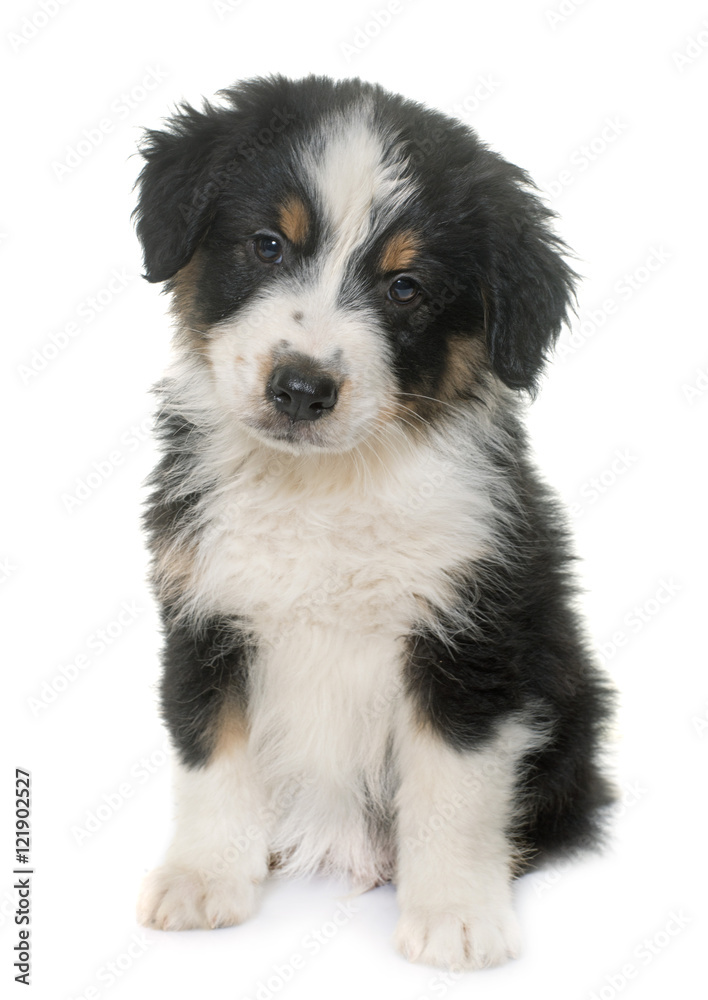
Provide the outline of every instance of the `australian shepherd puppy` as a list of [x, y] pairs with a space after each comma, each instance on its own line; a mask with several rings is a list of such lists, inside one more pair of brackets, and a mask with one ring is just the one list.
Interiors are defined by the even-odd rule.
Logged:
[[253, 914], [268, 871], [345, 874], [361, 889], [392, 880], [400, 909], [395, 945], [411, 960], [466, 969], [498, 964], [517, 954], [520, 939], [512, 906], [512, 878], [542, 857], [596, 845], [610, 791], [597, 762], [612, 698], [587, 649], [574, 604], [567, 531], [555, 500], [532, 466], [520, 417], [572, 300], [574, 276], [527, 174], [488, 149], [466, 125], [361, 80], [267, 78], [240, 83], [200, 111], [184, 104], [163, 129], [147, 132], [136, 217], [149, 282], [167, 282], [176, 322], [174, 363], [159, 386], [158, 425], [163, 454], [154, 474], [146, 521], [164, 630], [162, 712], [176, 751], [176, 832], [164, 864], [146, 878], [139, 903], [140, 922], [164, 930], [235, 925]]

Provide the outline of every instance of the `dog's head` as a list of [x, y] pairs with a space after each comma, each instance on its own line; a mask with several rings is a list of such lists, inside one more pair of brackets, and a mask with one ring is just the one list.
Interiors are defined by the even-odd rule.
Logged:
[[209, 372], [215, 404], [262, 441], [289, 450], [347, 451], [391, 421], [417, 425], [450, 407], [483, 394], [492, 383], [533, 391], [549, 350], [566, 316], [575, 277], [561, 255], [564, 247], [547, 226], [551, 214], [535, 195], [527, 174], [486, 148], [469, 127], [360, 80], [338, 82], [312, 77], [297, 82], [275, 77], [249, 81], [224, 92], [225, 104], [196, 110], [185, 104], [162, 131], [149, 131], [141, 151], [145, 158], [136, 217], [148, 281], [166, 282], [173, 294], [182, 343]]

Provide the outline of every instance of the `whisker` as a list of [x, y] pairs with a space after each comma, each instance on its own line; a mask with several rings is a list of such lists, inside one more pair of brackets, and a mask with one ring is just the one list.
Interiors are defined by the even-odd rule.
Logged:
[[383, 412], [389, 416], [395, 418], [396, 422], [409, 427], [415, 431], [421, 429], [407, 418], [414, 416], [419, 422], [427, 427], [432, 427], [432, 423], [422, 416], [410, 410], [404, 417], [400, 410], [389, 407], [384, 407]]
[[403, 392], [399, 392], [399, 395], [431, 401], [441, 406], [445, 406], [456, 412], [463, 412], [463, 408], [458, 404], [452, 403], [448, 401], [442, 400], [436, 397], [432, 397], [419, 393]]

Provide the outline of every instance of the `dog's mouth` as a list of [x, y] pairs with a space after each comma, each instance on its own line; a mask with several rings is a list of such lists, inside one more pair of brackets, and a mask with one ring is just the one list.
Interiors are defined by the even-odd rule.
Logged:
[[299, 452], [311, 450], [340, 450], [332, 439], [334, 435], [328, 434], [325, 427], [299, 421], [291, 421], [287, 417], [275, 416], [269, 414], [266, 418], [256, 419], [245, 422], [250, 431], [256, 435], [260, 440], [276, 448]]
[[271, 372], [257, 413], [244, 421], [247, 427], [261, 439], [277, 448], [300, 452], [311, 450], [328, 451], [342, 451], [351, 447], [346, 420], [342, 419], [340, 400], [344, 379], [311, 359], [301, 356], [276, 363]]

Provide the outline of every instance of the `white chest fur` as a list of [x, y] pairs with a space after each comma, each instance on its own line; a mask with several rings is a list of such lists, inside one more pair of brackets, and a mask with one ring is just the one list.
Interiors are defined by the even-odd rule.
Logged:
[[406, 632], [432, 608], [449, 606], [455, 570], [490, 550], [492, 490], [481, 459], [474, 476], [464, 478], [452, 455], [410, 445], [358, 463], [329, 456], [305, 462], [258, 450], [240, 464], [237, 474], [212, 494], [202, 510], [204, 528], [189, 587], [196, 607], [213, 613], [245, 616], [254, 628], [258, 650], [251, 672], [250, 742], [269, 796], [274, 825], [272, 849], [282, 854], [290, 871], [312, 870], [324, 863], [336, 870], [346, 870], [365, 883], [387, 875], [380, 851], [371, 846], [371, 810], [385, 812], [395, 774], [395, 730], [400, 704], [402, 655]]
[[[447, 605], [450, 574], [490, 551], [495, 482], [482, 459], [472, 465], [474, 473], [465, 473], [457, 456], [409, 442], [397, 451], [382, 449], [377, 455], [327, 455], [304, 459], [260, 448], [247, 454], [237, 471], [208, 496], [201, 510], [203, 529], [190, 581], [196, 607], [214, 613], [247, 615], [262, 634], [296, 625], [322, 625], [356, 633], [389, 630], [396, 635], [422, 612], [422, 604]], [[455, 441], [446, 441], [451, 452]]]

